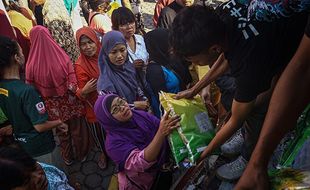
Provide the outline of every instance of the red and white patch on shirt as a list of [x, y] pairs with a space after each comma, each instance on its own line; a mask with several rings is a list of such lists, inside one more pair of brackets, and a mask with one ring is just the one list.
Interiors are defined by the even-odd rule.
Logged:
[[44, 114], [46, 111], [45, 107], [43, 102], [40, 102], [36, 104], [36, 108], [37, 110], [40, 114]]

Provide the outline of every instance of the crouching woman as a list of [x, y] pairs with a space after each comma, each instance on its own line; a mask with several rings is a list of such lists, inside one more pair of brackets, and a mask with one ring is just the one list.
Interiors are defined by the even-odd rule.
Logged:
[[160, 170], [161, 166], [167, 162], [169, 151], [168, 144], [165, 137], [170, 134], [173, 130], [179, 126], [180, 116], [169, 117], [169, 111], [164, 115], [161, 121], [154, 116], [146, 112], [131, 109], [125, 100], [113, 94], [107, 94], [98, 98], [95, 105], [95, 114], [101, 125], [106, 130], [106, 140], [105, 145], [108, 156], [117, 164], [119, 172], [118, 175], [119, 189], [136, 189], [143, 190], [151, 188]]

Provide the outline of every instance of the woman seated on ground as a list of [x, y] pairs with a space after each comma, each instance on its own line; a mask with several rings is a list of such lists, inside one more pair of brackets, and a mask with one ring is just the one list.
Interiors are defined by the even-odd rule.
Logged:
[[149, 55], [146, 49], [143, 37], [140, 35], [136, 34], [136, 22], [134, 14], [127, 7], [121, 7], [113, 11], [112, 16], [112, 26], [113, 30], [120, 31], [124, 36], [126, 40], [127, 49], [130, 62], [135, 66], [136, 70], [136, 76], [138, 83], [144, 94], [149, 95], [148, 88], [149, 88], [146, 82], [145, 75], [146, 66], [148, 62]]
[[96, 89], [97, 85], [97, 80], [99, 76], [98, 56], [101, 48], [101, 45], [98, 39], [94, 30], [89, 27], [83, 27], [77, 31], [76, 37], [81, 53], [75, 65], [75, 71], [78, 83], [78, 89], [76, 94], [84, 103], [86, 110], [86, 118], [88, 122], [87, 124], [91, 131], [95, 142], [102, 152], [98, 162], [98, 166], [102, 169], [106, 168], [107, 165], [104, 147], [104, 131], [97, 121], [96, 117], [93, 110], [93, 107], [97, 98], [98, 94]]
[[30, 31], [31, 48], [28, 61], [26, 68], [26, 82], [33, 85], [40, 92], [45, 103], [47, 112], [50, 119], [53, 120], [59, 119], [68, 124], [69, 130], [67, 134], [60, 133], [56, 130], [60, 143], [61, 153], [66, 165], [71, 165], [74, 160], [84, 161], [92, 146], [89, 132], [86, 126], [85, 113], [85, 109], [83, 104], [75, 95], [77, 88], [77, 81], [72, 63], [68, 55], [59, 46], [54, 40], [47, 28], [40, 26], [36, 26]]
[[[163, 117], [161, 121], [154, 116], [144, 111], [131, 110], [128, 104], [125, 100], [114, 94], [106, 94], [98, 97], [95, 106], [95, 113], [101, 125], [107, 133], [105, 145], [107, 153], [112, 160], [117, 164], [119, 173], [118, 172], [119, 189], [151, 189], [153, 183], [162, 165], [167, 161], [167, 157], [169, 154], [168, 144], [165, 137], [170, 134], [173, 130], [179, 126], [180, 116], [169, 117], [170, 112], [167, 112]], [[160, 183], [160, 185], [165, 185], [164, 183]]]
[[173, 93], [177, 93], [181, 91], [181, 90], [185, 90], [187, 85], [191, 82], [191, 76], [187, 67], [183, 65], [180, 61], [170, 56], [169, 50], [168, 39], [169, 31], [166, 29], [156, 29], [144, 35], [147, 50], [149, 53], [149, 63], [147, 67], [146, 74], [146, 78], [153, 92], [152, 103], [152, 107], [154, 112], [156, 116], [160, 116], [159, 103], [159, 98], [158, 93], [161, 91]]
[[140, 93], [139, 87], [136, 80], [136, 72], [133, 64], [129, 62], [127, 50], [126, 41], [122, 33], [115, 31], [111, 31], [104, 35], [102, 44], [103, 44], [99, 57], [99, 62], [100, 74], [97, 86], [97, 91], [109, 91], [113, 92], [126, 99], [128, 103], [138, 105], [139, 103], [139, 108], [144, 110], [148, 108], [148, 104]]
[[57, 190], [61, 189], [66, 190], [73, 190], [73, 188], [68, 184], [68, 180], [66, 176], [62, 171], [51, 165], [46, 164], [37, 162], [29, 155], [22, 149], [17, 146], [5, 146], [0, 148], [0, 186], [2, 190], [13, 190], [17, 189], [26, 190]]

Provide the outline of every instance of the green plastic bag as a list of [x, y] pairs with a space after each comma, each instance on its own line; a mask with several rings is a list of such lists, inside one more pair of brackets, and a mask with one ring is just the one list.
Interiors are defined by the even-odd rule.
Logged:
[[302, 147], [305, 142], [310, 138], [310, 105], [307, 106], [307, 107], [299, 118], [297, 124], [295, 131], [296, 129], [296, 134], [294, 139], [289, 144], [287, 149], [280, 160], [279, 165], [281, 167], [291, 167], [296, 156], [299, 151]]
[[287, 169], [282, 169], [274, 171], [273, 173], [269, 175], [269, 177], [271, 185], [271, 189], [274, 190], [284, 190], [306, 189], [310, 189], [310, 171], [305, 171], [297, 170], [286, 168]]
[[180, 125], [182, 126], [177, 129], [177, 132], [172, 133], [169, 138], [173, 153], [176, 159], [177, 164], [183, 157], [186, 157], [185, 153], [183, 154], [178, 152], [178, 147], [181, 147], [180, 143], [180, 139], [181, 139], [187, 150], [187, 157], [191, 163], [195, 164], [201, 153], [215, 136], [215, 132], [211, 122], [210, 121], [207, 111], [200, 97], [201, 96], [196, 96], [192, 99], [184, 99], [176, 100], [172, 98], [175, 94], [160, 92], [160, 101], [165, 111], [171, 110], [171, 113], [179, 115], [181, 118]]
[[[168, 138], [171, 149], [172, 152], [177, 165], [181, 162], [186, 158], [188, 157], [188, 151], [181, 137], [178, 132], [176, 130], [171, 133]], [[175, 110], [171, 107], [172, 105], [168, 103], [163, 96], [161, 92], [160, 97], [160, 99], [162, 107], [166, 110], [165, 111], [171, 110], [171, 113], [170, 113], [172, 116], [176, 114], [174, 111]]]

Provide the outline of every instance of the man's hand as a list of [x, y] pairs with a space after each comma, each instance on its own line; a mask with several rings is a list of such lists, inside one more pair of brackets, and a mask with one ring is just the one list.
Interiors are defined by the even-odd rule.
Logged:
[[269, 183], [268, 174], [266, 168], [260, 167], [256, 167], [249, 163], [247, 167], [242, 176], [235, 187], [235, 189], [240, 190], [263, 190], [270, 189], [269, 187]]
[[217, 115], [217, 111], [213, 105], [211, 101], [210, 89], [209, 86], [205, 88], [201, 91], [201, 94], [200, 94], [205, 105], [207, 109], [210, 116], [212, 117], [216, 117]]
[[196, 94], [194, 94], [192, 88], [184, 91], [179, 92], [174, 98], [177, 99], [183, 99], [181, 98], [189, 99], [193, 98]]

